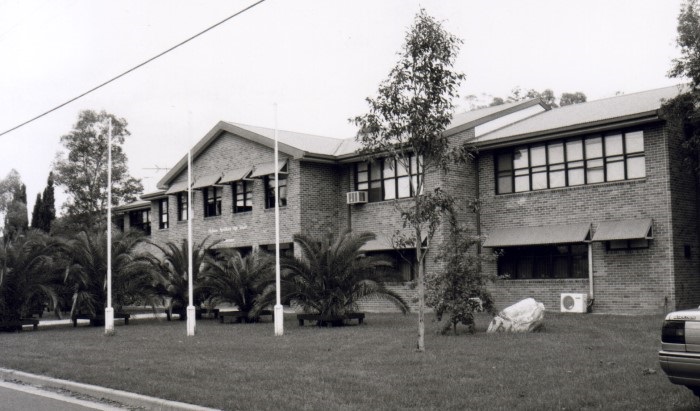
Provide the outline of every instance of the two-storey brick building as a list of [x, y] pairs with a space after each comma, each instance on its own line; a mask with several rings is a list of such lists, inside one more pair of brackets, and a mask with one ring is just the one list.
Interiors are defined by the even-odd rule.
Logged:
[[[658, 312], [700, 304], [700, 278], [695, 178], [683, 168], [681, 146], [658, 113], [662, 100], [675, 96], [679, 88], [669, 87], [550, 110], [536, 99], [458, 114], [445, 132], [456, 144], [471, 139], [479, 148], [478, 157], [470, 164], [455, 165], [448, 173], [434, 173], [426, 176], [426, 188], [441, 186], [463, 204], [478, 198], [476, 211], [463, 209], [459, 217], [485, 239], [482, 252], [498, 252], [499, 258], [484, 269], [504, 277], [491, 287], [499, 308], [530, 296], [542, 301], [548, 309], [559, 310], [560, 293], [575, 292], [591, 295], [595, 312]], [[186, 156], [157, 184], [160, 191], [142, 196], [142, 201], [120, 207], [124, 227], [136, 226], [148, 232], [154, 242], [179, 241], [186, 236], [187, 216], [192, 213], [195, 239], [221, 240], [217, 247], [234, 247], [245, 253], [255, 248], [274, 250], [274, 203], [280, 202], [281, 249], [294, 254], [293, 233], [305, 232], [317, 235], [350, 229], [377, 233], [377, 239], [366, 246], [366, 253], [382, 253], [392, 258], [396, 266], [396, 290], [411, 295], [414, 270], [398, 253], [411, 257], [412, 250], [393, 250], [389, 237], [401, 226], [394, 202], [411, 201], [411, 179], [416, 178], [416, 161], [406, 170], [387, 160], [368, 162], [356, 154], [358, 146], [354, 139], [341, 139], [278, 131], [280, 162], [273, 164], [274, 129], [220, 122], [192, 148], [193, 204], [187, 205], [187, 163]], [[434, 237], [425, 266], [429, 272], [440, 268], [434, 259], [436, 249], [449, 246], [446, 241], [446, 226]], [[381, 309], [381, 302], [368, 302], [367, 309]], [[273, 196], [276, 182], [280, 187], [278, 199]], [[279, 182], [274, 181], [275, 167], [279, 172]]]

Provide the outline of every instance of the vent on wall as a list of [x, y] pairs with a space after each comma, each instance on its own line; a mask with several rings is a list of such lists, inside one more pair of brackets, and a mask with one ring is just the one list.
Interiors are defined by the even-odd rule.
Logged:
[[587, 310], [587, 295], [580, 293], [561, 293], [561, 312], [576, 313], [585, 313]]
[[354, 192], [350, 192], [346, 193], [346, 196], [347, 204], [360, 204], [367, 203], [368, 201], [367, 192], [365, 191], [352, 191]]

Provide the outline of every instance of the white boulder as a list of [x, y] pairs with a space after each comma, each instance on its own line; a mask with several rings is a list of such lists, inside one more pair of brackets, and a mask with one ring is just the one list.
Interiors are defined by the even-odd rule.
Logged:
[[496, 332], [534, 332], [541, 331], [544, 326], [544, 315], [545, 309], [543, 304], [531, 298], [527, 298], [516, 303], [502, 310], [491, 322], [488, 328], [487, 332], [491, 333]]

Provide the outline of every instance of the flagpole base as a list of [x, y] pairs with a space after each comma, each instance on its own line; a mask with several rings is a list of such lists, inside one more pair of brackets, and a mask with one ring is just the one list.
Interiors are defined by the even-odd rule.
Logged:
[[187, 336], [193, 336], [195, 335], [196, 323], [196, 308], [191, 305], [187, 307]]
[[108, 307], [106, 308], [105, 309], [105, 334], [109, 335], [114, 334], [114, 310], [112, 307]]
[[274, 318], [275, 336], [281, 336], [284, 334], [283, 329], [283, 322], [284, 318], [283, 316], [284, 312], [283, 309], [283, 305], [279, 304], [274, 306]]

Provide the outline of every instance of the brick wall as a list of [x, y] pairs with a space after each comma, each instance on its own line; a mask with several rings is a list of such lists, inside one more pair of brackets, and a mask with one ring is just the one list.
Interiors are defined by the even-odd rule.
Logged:
[[[256, 246], [275, 243], [274, 218], [274, 209], [265, 209], [264, 179], [258, 177], [252, 181], [253, 210], [249, 212], [233, 213], [233, 194], [231, 185], [224, 186], [222, 196], [222, 215], [204, 218], [203, 209], [203, 193], [199, 190], [193, 190], [192, 209], [193, 241], [198, 242], [208, 237], [209, 242], [217, 240], [225, 240], [227, 246], [234, 247]], [[193, 179], [199, 176], [217, 173], [227, 170], [249, 167], [274, 160], [274, 152], [269, 148], [228, 133], [222, 133], [206, 150], [193, 160]], [[288, 158], [287, 206], [280, 208], [280, 242], [292, 242], [292, 235], [300, 231], [301, 223], [300, 212], [301, 208], [300, 195], [302, 167], [298, 160]], [[170, 241], [180, 241], [187, 236], [187, 221], [177, 221], [177, 198], [172, 194], [169, 198], [169, 210], [170, 228], [162, 230], [157, 229], [157, 224], [153, 224], [152, 237], [153, 241], [160, 244]], [[187, 173], [186, 168], [173, 182], [187, 181]], [[151, 214], [154, 222], [157, 217], [157, 203], [153, 202]], [[283, 153], [280, 153], [280, 161], [289, 157]]]
[[[595, 301], [594, 312], [659, 312], [675, 308], [672, 257], [671, 192], [668, 169], [668, 148], [662, 126], [658, 124], [644, 127], [644, 136], [646, 163], [646, 178], [635, 180], [502, 195], [495, 195], [493, 152], [482, 152], [479, 161], [480, 187], [482, 202], [482, 228], [485, 234], [499, 228], [584, 223], [592, 223], [594, 231], [600, 222], [623, 219], [653, 218], [654, 237], [648, 249], [620, 251], [606, 251], [603, 243], [593, 243], [593, 270]], [[516, 302], [521, 298], [532, 297], [545, 302], [547, 308], [558, 310], [560, 292], [588, 292], [588, 280], [568, 279], [564, 280], [502, 280], [491, 287], [498, 309]], [[496, 263], [489, 263], [484, 268], [491, 273], [496, 273]]]

